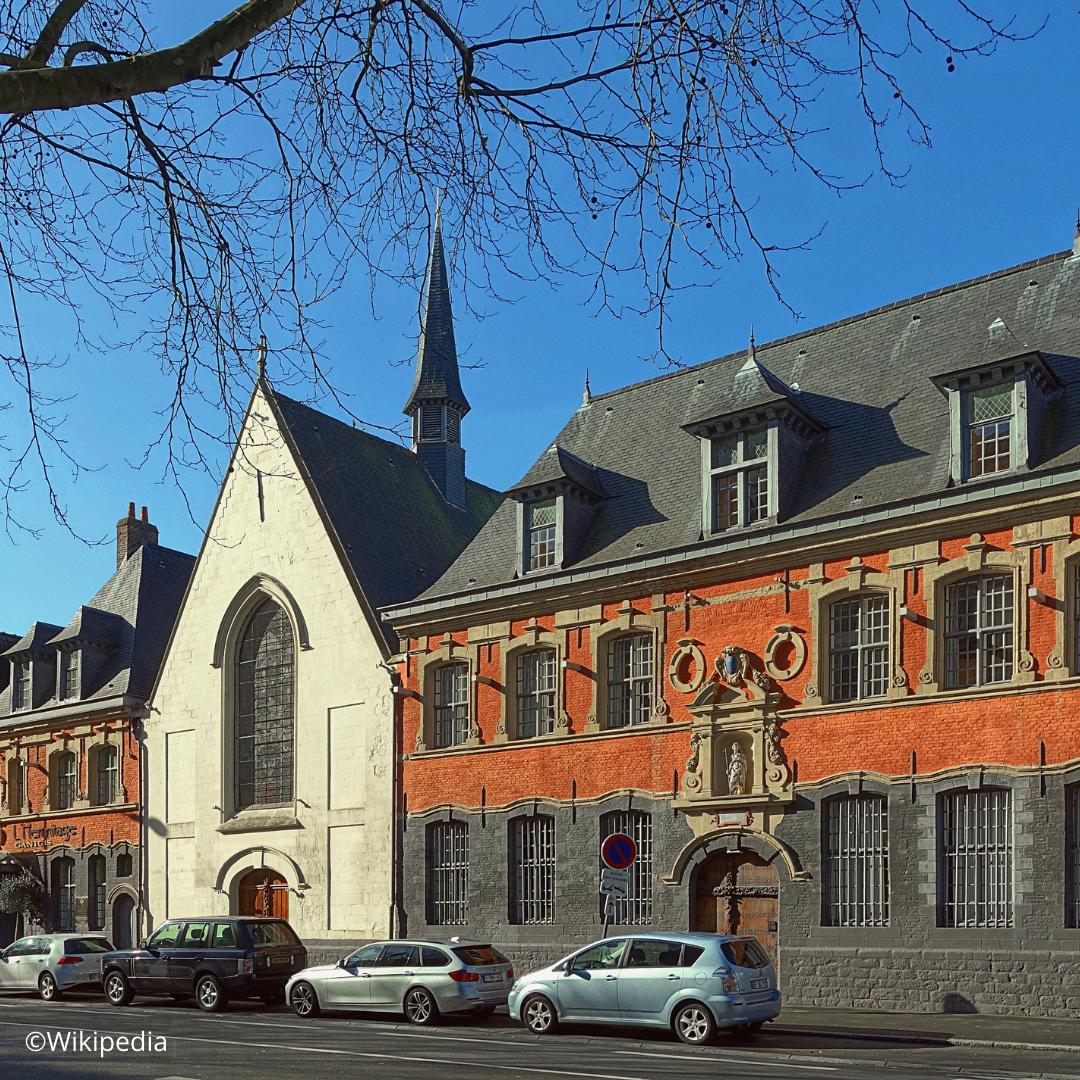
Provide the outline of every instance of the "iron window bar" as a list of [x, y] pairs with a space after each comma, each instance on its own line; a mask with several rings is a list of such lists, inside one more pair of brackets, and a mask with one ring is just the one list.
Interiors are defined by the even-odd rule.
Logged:
[[554, 923], [556, 910], [556, 839], [554, 818], [547, 815], [536, 815], [515, 819], [512, 824], [512, 872], [511, 923], [523, 925]]
[[827, 801], [826, 838], [823, 866], [825, 873], [825, 924], [833, 926], [889, 926], [889, 891], [888, 811], [886, 798], [877, 794], [834, 798]]
[[468, 832], [465, 822], [451, 821], [434, 823], [429, 829], [430, 875], [430, 904], [429, 923], [436, 925], [462, 925], [467, 923], [469, 918], [468, 889]]
[[[626, 897], [611, 897], [610, 920], [614, 925], [647, 925], [653, 922], [653, 832], [652, 815], [641, 811], [626, 810], [607, 813], [601, 817], [601, 845], [606, 838], [617, 833], [628, 835], [634, 840], [637, 847], [637, 856], [628, 873], [627, 892]], [[600, 895], [600, 916], [603, 916], [606, 898]]]
[[1009, 927], [1013, 926], [1012, 839], [1011, 798], [1007, 789], [950, 792], [941, 797], [941, 835], [939, 847], [942, 921], [946, 927], [976, 928]]

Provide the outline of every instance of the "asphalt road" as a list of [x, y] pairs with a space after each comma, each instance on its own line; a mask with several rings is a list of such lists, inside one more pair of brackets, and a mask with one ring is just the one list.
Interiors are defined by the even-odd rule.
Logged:
[[[883, 1070], [888, 1080], [920, 1078], [1017, 1078], [1053, 1075], [1080, 1078], [1080, 1063], [1067, 1054], [881, 1044], [765, 1033], [750, 1044], [725, 1039], [707, 1048], [685, 1047], [664, 1033], [596, 1027], [566, 1028], [546, 1038], [534, 1037], [502, 1015], [487, 1022], [452, 1018], [431, 1029], [420, 1029], [388, 1018], [334, 1013], [314, 1020], [299, 1020], [284, 1008], [269, 1010], [257, 1003], [236, 1002], [224, 1015], [205, 1015], [190, 1004], [144, 998], [127, 1008], [115, 1008], [96, 998], [71, 998], [47, 1005], [30, 997], [0, 996], [0, 1077], [27, 1080], [47, 1077], [86, 1080], [135, 1076], [155, 1080], [235, 1080], [301, 1077], [305, 1080], [338, 1080], [367, 1073], [396, 1080], [658, 1080], [766, 1080], [862, 1080]], [[122, 1036], [137, 1037], [142, 1032], [146, 1048], [101, 1050]]]

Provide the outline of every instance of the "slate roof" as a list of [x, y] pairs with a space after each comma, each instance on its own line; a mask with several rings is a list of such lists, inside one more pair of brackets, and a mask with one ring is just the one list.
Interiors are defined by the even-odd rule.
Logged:
[[[372, 609], [412, 599], [436, 582], [479, 530], [501, 500], [500, 493], [466, 479], [466, 508], [459, 508], [446, 501], [418, 457], [407, 448], [356, 428], [268, 388], [287, 436], [305, 468]], [[379, 624], [391, 650], [397, 648], [397, 639], [386, 624]]]
[[[768, 398], [788, 399], [826, 429], [808, 451], [800, 487], [787, 518], [777, 528], [897, 505], [938, 494], [949, 484], [950, 436], [947, 399], [931, 380], [936, 374], [1038, 349], [1065, 389], [1046, 409], [1036, 472], [1080, 465], [1080, 243], [1075, 252], [1061, 252], [756, 347], [755, 386], [740, 386], [740, 370], [746, 379], [747, 350], [596, 396], [576, 411], [553, 442], [593, 466], [607, 496], [598, 506], [569, 571], [683, 550], [702, 541], [699, 441], [681, 426]], [[508, 585], [516, 578], [518, 559], [515, 504], [508, 498], [445, 574], [420, 597], [420, 601]], [[994, 484], [964, 484], [974, 490]]]
[[9, 657], [14, 657], [27, 652], [41, 652], [47, 650], [47, 644], [54, 635], [63, 628], [46, 622], [36, 621], [21, 638], [17, 640], [7, 649], [3, 655]]
[[[161, 663], [165, 647], [195, 560], [193, 556], [157, 545], [145, 544], [135, 551], [85, 606], [80, 607], [66, 627], [37, 623], [17, 645], [21, 645], [40, 627], [40, 645], [49, 649], [58, 640], [69, 640], [85, 627], [86, 637], [109, 647], [105, 660], [93, 675], [88, 668], [84, 669], [89, 682], [80, 701], [94, 701], [126, 695], [145, 701]], [[5, 724], [22, 723], [44, 709], [59, 703], [54, 699], [35, 709], [11, 712], [10, 687], [0, 693], [0, 716]], [[101, 635], [111, 635], [111, 641], [101, 641]]]
[[441, 225], [441, 212], [437, 211], [432, 246], [427, 270], [424, 309], [414, 383], [403, 411], [411, 416], [423, 401], [448, 401], [458, 404], [462, 416], [471, 409], [461, 387], [456, 350], [452, 312]]
[[603, 498], [605, 493], [595, 469], [589, 464], [556, 443], [548, 448], [514, 487], [510, 491], [524, 491], [547, 484], [565, 480], [599, 498]]

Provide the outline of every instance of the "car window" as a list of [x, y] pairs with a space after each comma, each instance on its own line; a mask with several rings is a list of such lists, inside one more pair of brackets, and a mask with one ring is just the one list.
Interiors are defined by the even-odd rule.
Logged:
[[245, 923], [253, 946], [257, 949], [294, 945], [298, 944], [299, 940], [287, 922], [282, 921], [254, 922]]
[[489, 944], [474, 945], [458, 947], [453, 949], [454, 954], [466, 964], [478, 966], [509, 963], [508, 959]]
[[3, 955], [10, 958], [29, 954], [35, 938], [23, 938], [15, 941], [5, 950]]
[[28, 947], [28, 955], [47, 955], [51, 950], [52, 944], [52, 940], [46, 937], [38, 937], [31, 939], [31, 943]]
[[165, 923], [152, 935], [147, 944], [151, 948], [170, 948], [176, 946], [182, 926], [179, 922]]
[[626, 939], [602, 942], [587, 949], [575, 956], [572, 966], [574, 971], [587, 970], [604, 970], [618, 967], [628, 944]]
[[383, 951], [377, 963], [377, 967], [401, 967], [418, 966], [417, 955], [418, 951], [416, 947], [411, 945], [388, 944]]
[[682, 942], [653, 939], [635, 939], [631, 945], [626, 964], [626, 968], [674, 968], [680, 966], [683, 948]]
[[383, 943], [375, 943], [363, 947], [347, 957], [342, 965], [349, 968], [360, 967], [371, 967], [375, 965], [384, 947]]
[[108, 952], [113, 950], [112, 944], [108, 940], [101, 938], [75, 938], [65, 940], [64, 950], [67, 955], [82, 955]]
[[427, 967], [442, 967], [450, 964], [450, 957], [441, 950], [431, 947], [422, 947], [422, 966]]
[[218, 923], [214, 925], [212, 942], [213, 948], [237, 948], [236, 932], [234, 925], [230, 923]]
[[751, 969], [758, 969], [768, 966], [770, 962], [768, 955], [756, 940], [751, 938], [741, 938], [723, 942], [721, 948], [726, 959], [732, 964], [739, 967]]
[[210, 940], [210, 924], [207, 920], [200, 922], [190, 922], [186, 924], [181, 940], [181, 946], [188, 948], [205, 948], [209, 946]]

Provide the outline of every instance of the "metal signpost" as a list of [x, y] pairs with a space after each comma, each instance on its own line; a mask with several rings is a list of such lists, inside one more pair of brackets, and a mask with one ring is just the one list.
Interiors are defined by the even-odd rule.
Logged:
[[629, 870], [637, 856], [637, 845], [633, 838], [624, 833], [616, 833], [609, 836], [602, 842], [600, 854], [605, 865], [600, 874], [600, 892], [605, 898], [604, 908], [603, 937], [607, 934], [614, 897], [622, 898], [627, 895], [629, 883]]

